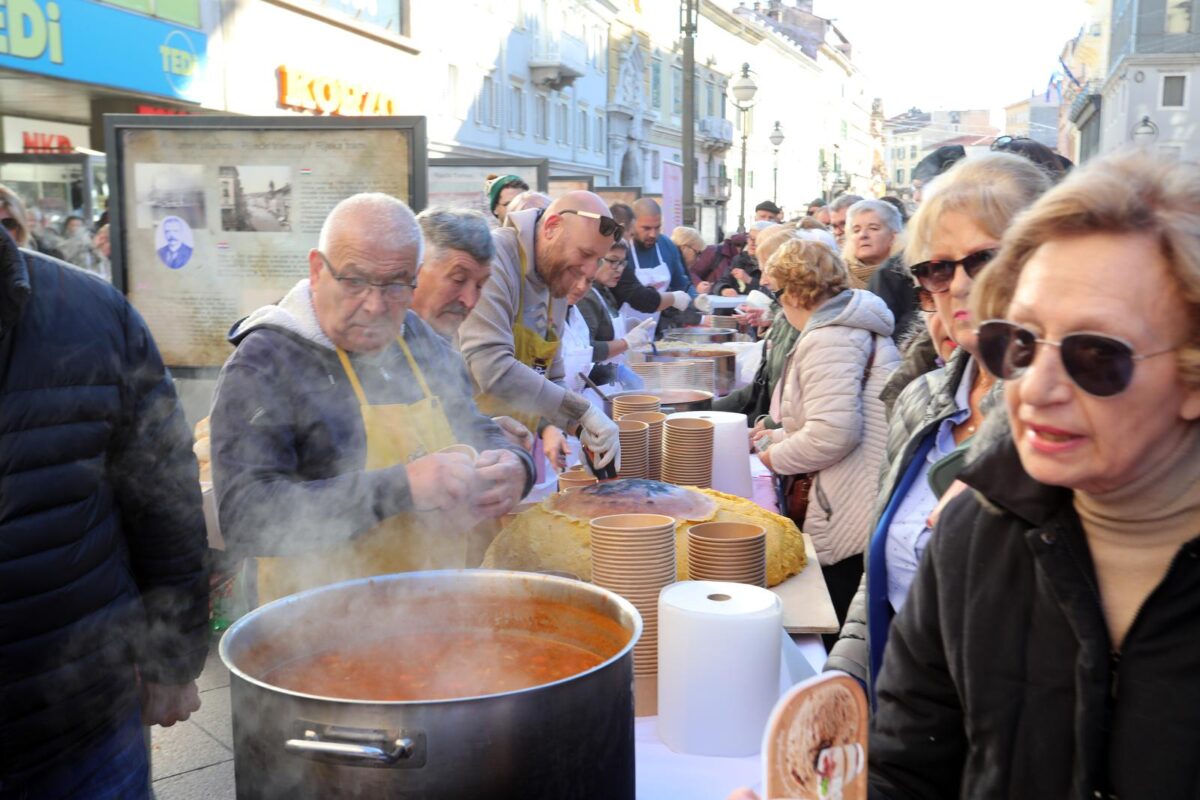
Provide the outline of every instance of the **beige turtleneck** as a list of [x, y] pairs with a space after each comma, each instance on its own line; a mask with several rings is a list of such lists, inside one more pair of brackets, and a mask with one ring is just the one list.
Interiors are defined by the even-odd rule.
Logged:
[[1191, 423], [1172, 449], [1135, 481], [1113, 491], [1095, 495], [1077, 491], [1074, 496], [1074, 506], [1082, 522], [1098, 579], [1104, 613], [1114, 648], [1119, 649], [1142, 604], [1164, 578], [1181, 545], [1200, 535], [1200, 423]]

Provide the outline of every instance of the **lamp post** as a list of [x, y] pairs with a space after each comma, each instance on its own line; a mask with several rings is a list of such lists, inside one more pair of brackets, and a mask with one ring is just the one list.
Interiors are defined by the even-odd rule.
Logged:
[[773, 179], [773, 193], [772, 202], [777, 205], [777, 189], [778, 167], [778, 151], [785, 137], [779, 121], [776, 121], [773, 129], [769, 137], [769, 140], [773, 146], [774, 150]]
[[742, 68], [742, 74], [730, 84], [730, 89], [734, 97], [734, 106], [742, 115], [742, 154], [739, 186], [740, 190], [739, 233], [745, 232], [746, 182], [748, 119], [748, 114], [758, 87], [750, 76], [750, 68], [748, 63], [743, 63]]
[[828, 165], [823, 159], [820, 163], [818, 170], [821, 180], [822, 199], [828, 204], [829, 200], [827, 185], [827, 178], [830, 170]]
[[1140, 121], [1135, 125], [1131, 132], [1133, 142], [1140, 147], [1146, 147], [1151, 145], [1156, 141], [1158, 134], [1158, 126], [1145, 114]]

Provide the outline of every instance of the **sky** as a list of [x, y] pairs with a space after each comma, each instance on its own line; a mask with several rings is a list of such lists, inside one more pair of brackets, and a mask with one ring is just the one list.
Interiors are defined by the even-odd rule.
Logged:
[[1003, 107], [1028, 97], [1031, 92], [1044, 92], [1065, 41], [1075, 36], [1090, 16], [1084, 0], [815, 0], [814, 13], [833, 19], [854, 46], [853, 60], [867, 75], [875, 95], [884, 98], [884, 114], [891, 117], [917, 105], [921, 110], [983, 108], [992, 110], [993, 125], [1003, 128]]

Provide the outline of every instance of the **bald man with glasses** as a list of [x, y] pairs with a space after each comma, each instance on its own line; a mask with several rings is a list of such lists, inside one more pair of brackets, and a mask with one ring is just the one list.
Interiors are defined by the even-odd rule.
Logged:
[[623, 226], [614, 221], [604, 200], [591, 192], [577, 191], [557, 199], [545, 209], [530, 209], [509, 214], [505, 226], [492, 231], [496, 251], [491, 275], [473, 312], [460, 327], [460, 347], [480, 394], [477, 401], [484, 413], [513, 416], [533, 430], [542, 430], [548, 423], [579, 437], [596, 458], [597, 468], [615, 462], [619, 453], [618, 426], [590, 404], [584, 396], [567, 388], [561, 343], [567, 316], [567, 296], [575, 287], [584, 290], [595, 278], [600, 261], [623, 235]]
[[[410, 309], [423, 258], [423, 240], [417, 219], [403, 202], [382, 194], [361, 194], [343, 201], [331, 212], [309, 257], [310, 272], [279, 303], [261, 308], [234, 326], [230, 339], [236, 349], [222, 370], [210, 423], [213, 476], [222, 531], [234, 551], [257, 557], [257, 590], [260, 603], [315, 586], [343, 580], [411, 570], [466, 567], [474, 524], [507, 514], [533, 484], [531, 456], [508, 443], [497, 424], [477, 411], [465, 365], [453, 347]], [[442, 450], [456, 444], [468, 444], [479, 456]]]

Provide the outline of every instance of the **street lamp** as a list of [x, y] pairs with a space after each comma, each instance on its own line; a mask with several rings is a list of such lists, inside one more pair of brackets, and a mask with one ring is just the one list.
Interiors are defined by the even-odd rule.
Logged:
[[773, 183], [773, 196], [772, 200], [777, 206], [777, 188], [778, 166], [778, 151], [785, 137], [779, 121], [776, 121], [773, 129], [769, 137], [769, 140], [773, 146], [774, 150]]
[[827, 203], [829, 200], [827, 185], [827, 178], [830, 170], [828, 164], [823, 159], [820, 163], [818, 170], [821, 180], [821, 185], [822, 197]]
[[1131, 132], [1134, 143], [1139, 146], [1148, 146], [1154, 143], [1158, 135], [1158, 126], [1145, 114], [1140, 121], [1135, 125]]
[[734, 106], [742, 115], [741, 121], [742, 135], [742, 152], [740, 182], [740, 192], [739, 233], [745, 232], [746, 184], [748, 114], [758, 87], [750, 76], [750, 68], [748, 63], [743, 63], [742, 68], [742, 74], [730, 84], [730, 89], [734, 97]]

